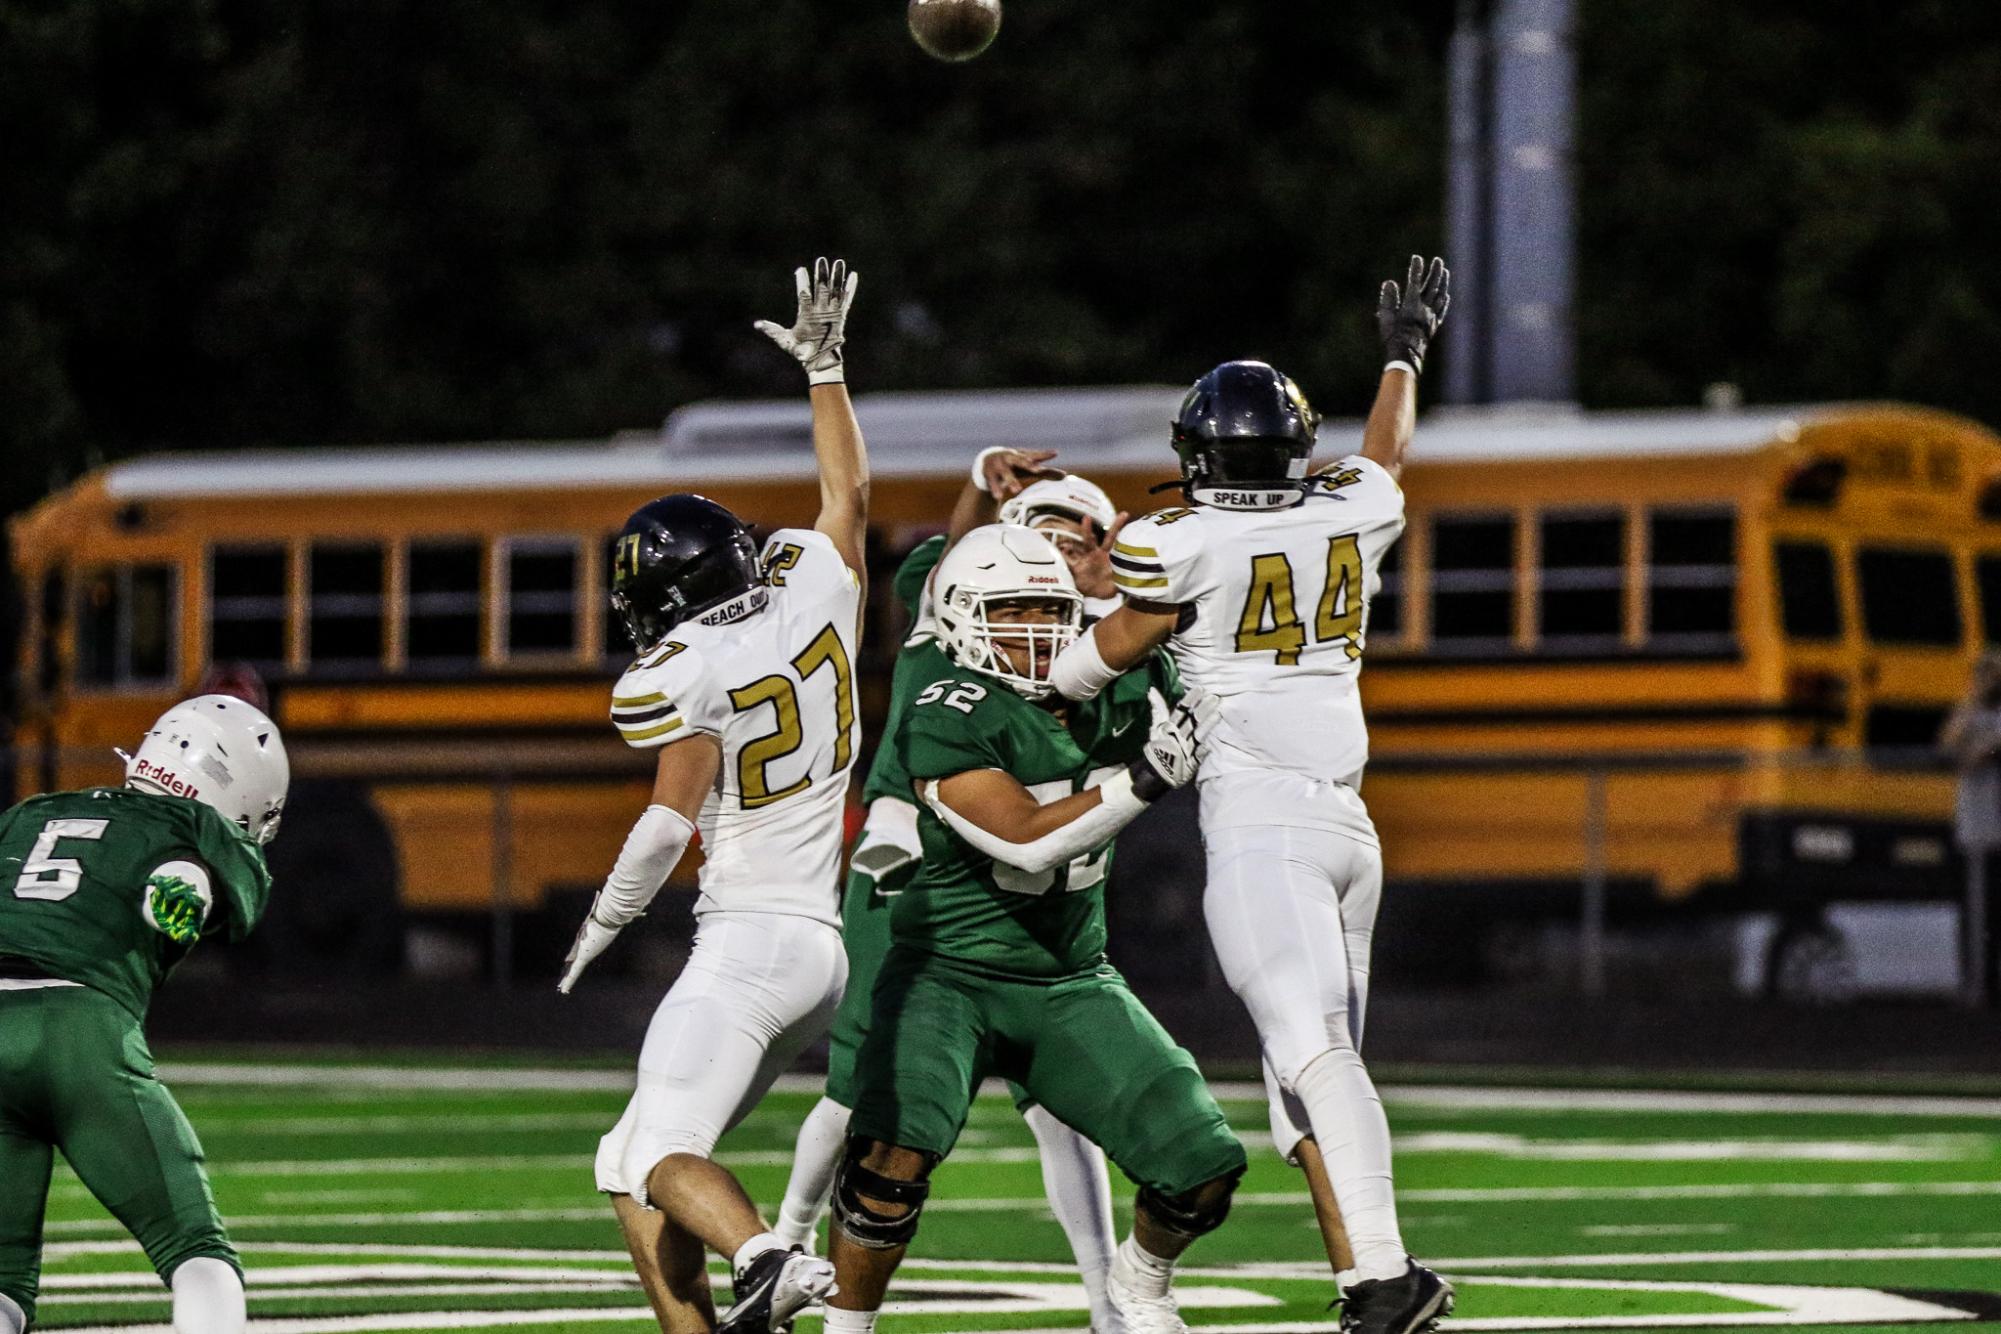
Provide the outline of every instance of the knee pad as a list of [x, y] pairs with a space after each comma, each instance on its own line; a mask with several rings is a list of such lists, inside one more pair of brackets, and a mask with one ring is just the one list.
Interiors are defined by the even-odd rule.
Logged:
[[1203, 1199], [1214, 1181], [1171, 1196], [1150, 1186], [1142, 1186], [1137, 1193], [1136, 1204], [1145, 1209], [1150, 1218], [1164, 1230], [1191, 1241], [1216, 1229], [1227, 1219], [1235, 1187], [1244, 1170], [1240, 1168], [1216, 1180], [1223, 1184], [1223, 1190], [1205, 1205]]
[[[862, 1165], [863, 1149], [860, 1141], [850, 1140], [833, 1191], [833, 1211], [845, 1236], [863, 1249], [884, 1250], [906, 1245], [916, 1233], [922, 1208], [931, 1188], [928, 1181], [904, 1181], [884, 1176]], [[900, 1215], [887, 1214], [876, 1208], [871, 1201], [906, 1206]]]

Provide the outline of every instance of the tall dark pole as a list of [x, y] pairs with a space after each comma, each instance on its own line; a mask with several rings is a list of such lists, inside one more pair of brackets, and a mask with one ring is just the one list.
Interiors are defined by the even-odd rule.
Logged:
[[1575, 397], [1573, 314], [1574, 213], [1572, 167], [1575, 78], [1572, 32], [1573, 0], [1463, 0], [1450, 55], [1449, 253], [1455, 266], [1455, 305], [1463, 292], [1470, 310], [1456, 310], [1446, 382], [1447, 397], [1454, 402], [1567, 401]]

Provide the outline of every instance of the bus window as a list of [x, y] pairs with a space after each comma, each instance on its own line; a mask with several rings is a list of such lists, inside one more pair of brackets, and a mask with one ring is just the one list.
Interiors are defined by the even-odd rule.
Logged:
[[314, 545], [309, 556], [308, 619], [308, 659], [314, 671], [379, 672], [383, 652], [384, 552], [380, 544], [356, 545]]
[[1402, 609], [1403, 559], [1403, 543], [1394, 543], [1384, 554], [1378, 567], [1379, 587], [1369, 602], [1367, 634], [1370, 643], [1384, 646], [1401, 639], [1403, 627]]
[[1807, 640], [1835, 640], [1842, 636], [1841, 612], [1832, 553], [1823, 542], [1800, 540], [1787, 540], [1776, 543], [1774, 548], [1782, 629], [1787, 638]]
[[1516, 527], [1513, 517], [1479, 517], [1436, 518], [1433, 525], [1431, 559], [1431, 640], [1435, 649], [1446, 652], [1503, 651], [1512, 647]]
[[1984, 637], [1988, 644], [2001, 644], [2001, 553], [1979, 555], [1976, 561], [1976, 569]]
[[1873, 642], [1892, 645], [1954, 646], [1961, 642], [1962, 627], [1953, 561], [1945, 551], [1864, 547], [1859, 551], [1857, 561], [1866, 633]]
[[574, 541], [537, 539], [509, 542], [506, 563], [506, 648], [509, 655], [544, 653], [574, 653], [577, 621], [576, 584], [579, 559]]
[[1545, 514], [1540, 521], [1539, 642], [1544, 649], [1603, 650], [1617, 648], [1624, 634], [1625, 516]]
[[1733, 651], [1736, 646], [1735, 596], [1736, 566], [1734, 515], [1726, 512], [1659, 510], [1649, 515], [1647, 636], [1650, 649], [1669, 652], [1710, 653]]
[[84, 573], [78, 591], [80, 604], [77, 619], [79, 680], [86, 685], [114, 687], [162, 683], [174, 678], [175, 570], [165, 565], [108, 567]]
[[283, 546], [214, 547], [210, 560], [209, 658], [211, 662], [238, 661], [265, 673], [277, 672], [287, 665], [288, 553]]
[[412, 542], [407, 550], [407, 592], [405, 600], [405, 654], [407, 663], [416, 671], [463, 666], [476, 663], [481, 655], [481, 598], [482, 545], [476, 540]]

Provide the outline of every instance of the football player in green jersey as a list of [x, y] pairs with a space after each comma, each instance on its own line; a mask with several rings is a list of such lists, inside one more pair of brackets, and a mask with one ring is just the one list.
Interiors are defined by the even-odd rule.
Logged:
[[[1010, 511], [1051, 539], [1068, 538], [1073, 550], [1058, 546], [1075, 571], [1095, 560], [1105, 592], [1111, 591], [1109, 553], [1119, 517], [1102, 490], [1083, 478], [1054, 471], [1048, 452], [995, 448], [982, 452], [952, 514], [948, 531], [919, 543], [897, 571], [893, 587], [912, 624], [897, 657], [883, 732], [862, 794], [869, 814], [851, 855], [842, 907], [844, 943], [849, 965], [848, 984], [830, 1034], [826, 1093], [801, 1124], [791, 1177], [773, 1230], [788, 1243], [811, 1249], [846, 1141], [854, 1098], [854, 1061], [866, 1035], [875, 977], [890, 946], [890, 907], [915, 875], [921, 855], [916, 800], [896, 742], [912, 698], [923, 686], [955, 670], [938, 643], [927, 585], [943, 554], [966, 533]], [[1118, 1321], [1105, 1299], [1105, 1283], [1116, 1245], [1106, 1162], [1102, 1151], [1015, 1086], [1011, 1091], [1038, 1144], [1051, 1209], [1070, 1243], [1091, 1307], [1093, 1327], [1102, 1334], [1118, 1334]], [[1088, 613], [1093, 600], [1078, 576]]]
[[0, 1334], [21, 1334], [33, 1318], [39, 1278], [43, 1217], [56, 1147], [95, 1197], [131, 1231], [172, 1293], [175, 1334], [241, 1334], [246, 1320], [241, 1269], [210, 1192], [200, 1143], [172, 1096], [156, 1077], [141, 1026], [153, 992], [200, 939], [243, 939], [264, 913], [271, 884], [262, 849], [277, 830], [290, 775], [278, 729], [260, 710], [230, 695], [203, 695], [178, 704], [159, 719], [127, 762], [126, 786], [39, 795], [0, 815]]
[[1085, 710], [1064, 709], [1049, 697], [1048, 666], [1081, 626], [1082, 604], [1066, 562], [1047, 540], [1024, 528], [998, 525], [973, 531], [942, 560], [933, 579], [936, 616], [949, 667], [916, 694], [896, 745], [919, 800], [920, 869], [891, 908], [892, 945], [875, 986], [869, 1031], [856, 1062], [852, 1135], [834, 1192], [837, 1290], [825, 1311], [829, 1334], [868, 1334], [889, 1281], [916, 1227], [931, 1171], [956, 1142], [979, 1082], [990, 1073], [1014, 1080], [1054, 1116], [1094, 1140], [1140, 1187], [1134, 1233], [1119, 1247], [1106, 1282], [1109, 1304], [1131, 1334], [1176, 1334], [1183, 1329], [1168, 1286], [1174, 1261], [1194, 1239], [1221, 1223], [1246, 1158], [1188, 1054], [1175, 1045], [1104, 959], [1103, 885], [1115, 835], [1155, 798], [1191, 780], [1214, 708], [1205, 697], [1165, 702], [1178, 688], [1165, 657], [1138, 668]]

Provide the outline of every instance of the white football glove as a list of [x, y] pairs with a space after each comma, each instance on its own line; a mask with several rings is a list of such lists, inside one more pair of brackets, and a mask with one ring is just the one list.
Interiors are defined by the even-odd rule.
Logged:
[[592, 907], [565, 958], [566, 971], [558, 987], [559, 993], [568, 995], [585, 968], [615, 940], [622, 928], [603, 924], [597, 917], [597, 898], [594, 896]]
[[1153, 722], [1141, 757], [1132, 767], [1136, 794], [1149, 801], [1170, 789], [1182, 787], [1195, 778], [1207, 741], [1220, 713], [1220, 700], [1192, 686], [1176, 704], [1170, 706], [1157, 688], [1148, 692]]
[[767, 320], [756, 321], [754, 325], [806, 368], [810, 385], [844, 383], [843, 347], [845, 320], [858, 284], [858, 274], [849, 271], [843, 259], [830, 262], [824, 257], [816, 260], [810, 275], [804, 266], [794, 270], [798, 304], [795, 324], [789, 329]]

